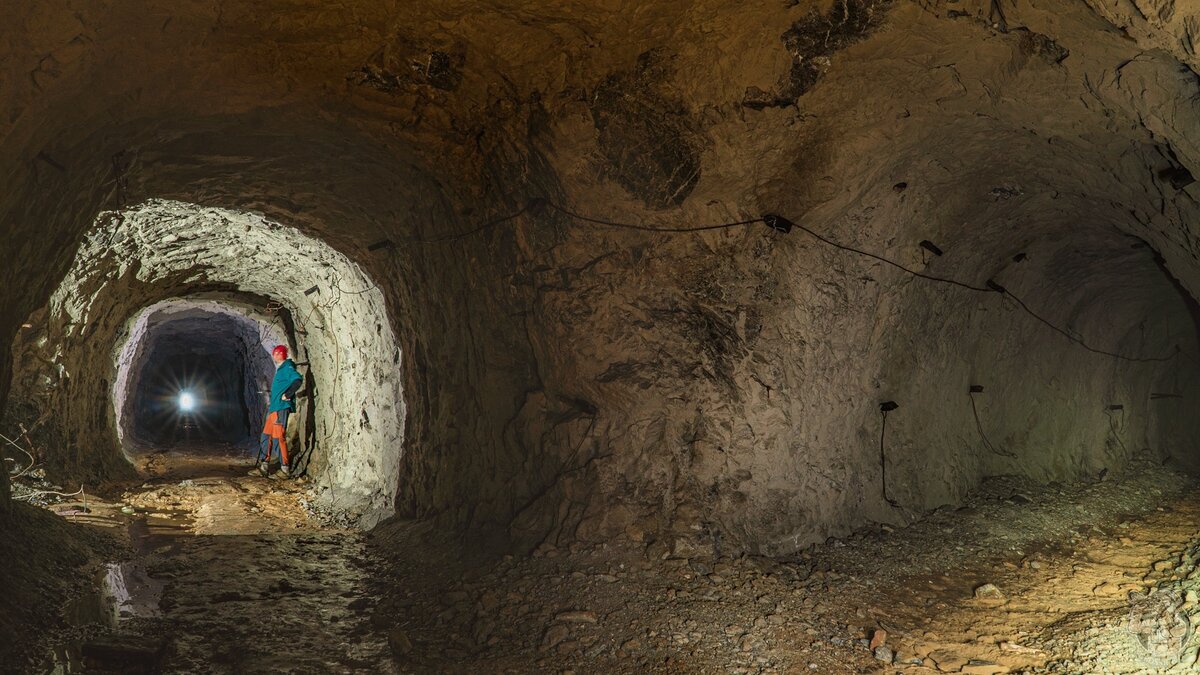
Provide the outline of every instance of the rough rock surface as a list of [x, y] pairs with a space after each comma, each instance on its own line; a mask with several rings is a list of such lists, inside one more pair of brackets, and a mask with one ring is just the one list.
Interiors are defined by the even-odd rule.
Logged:
[[[1033, 2], [689, 2], [313, 2], [6, 2], [0, 37], [0, 228], [11, 263], [0, 269], [0, 336], [11, 337], [58, 285], [98, 214], [161, 198], [222, 210], [233, 223], [249, 210], [329, 244], [380, 285], [376, 314], [399, 345], [402, 393], [390, 415], [370, 415], [374, 440], [404, 429], [369, 471], [358, 447], [339, 447], [321, 477], [331, 487], [367, 483], [358, 498], [410, 515], [472, 525], [523, 544], [650, 537], [685, 551], [786, 553], [869, 520], [894, 522], [961, 497], [988, 474], [1019, 473], [1042, 482], [1120, 469], [1137, 450], [1194, 464], [1197, 345], [1192, 299], [1200, 289], [1195, 172], [1200, 170], [1194, 15], [1179, 3], [1040, 0]], [[1012, 291], [1009, 297], [923, 280], [795, 231], [780, 236], [759, 225], [680, 236], [596, 227], [544, 208], [456, 238], [536, 196], [605, 220], [672, 226], [734, 221], [776, 212], [837, 242], [887, 257], [916, 270], [982, 287], [990, 279]], [[107, 386], [98, 375], [78, 384], [65, 421], [78, 430], [102, 427]], [[122, 469], [103, 438], [69, 434], [67, 471]], [[353, 439], [360, 417], [349, 376], [330, 396], [331, 441]], [[137, 300], [112, 304], [107, 336], [146, 303], [193, 288], [154, 281]], [[306, 282], [262, 280], [256, 290], [304, 310]], [[1022, 311], [1013, 299], [1094, 349], [1168, 361], [1128, 361], [1091, 351]], [[396, 373], [392, 353], [371, 349], [369, 368]], [[314, 365], [320, 390], [333, 390], [338, 368]], [[327, 360], [344, 344], [310, 333]], [[895, 400], [884, 437], [879, 404]], [[241, 280], [222, 263], [211, 268], [232, 284]]]

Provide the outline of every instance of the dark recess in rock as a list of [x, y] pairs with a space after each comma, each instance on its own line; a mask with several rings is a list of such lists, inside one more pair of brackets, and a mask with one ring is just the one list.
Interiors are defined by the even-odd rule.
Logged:
[[796, 99], [765, 91], [756, 86], [747, 87], [742, 103], [743, 106], [754, 110], [762, 110], [769, 107], [785, 107], [795, 104]]
[[397, 74], [386, 71], [376, 65], [368, 64], [349, 74], [346, 78], [352, 83], [386, 92], [394, 91], [401, 86], [402, 80]]
[[816, 83], [831, 65], [831, 55], [866, 37], [869, 33], [880, 25], [891, 0], [837, 0], [826, 14], [813, 12], [796, 22], [780, 37], [792, 58], [792, 65], [786, 79], [779, 87], [778, 94], [768, 95], [754, 87], [747, 90], [743, 105], [756, 110], [771, 106], [779, 107], [793, 104]]
[[654, 316], [663, 324], [670, 326], [679, 334], [682, 353], [678, 356], [690, 366], [695, 366], [705, 369], [714, 380], [720, 383], [732, 400], [739, 400], [740, 396], [735, 374], [737, 360], [745, 355], [747, 346], [736, 330], [733, 317], [699, 305], [689, 307], [677, 306], [653, 311]]
[[997, 201], [1005, 201], [1019, 196], [1024, 193], [1019, 188], [1008, 186], [998, 186], [991, 189], [989, 194]]
[[1018, 28], [1013, 31], [1019, 34], [1019, 47], [1022, 53], [1028, 56], [1036, 56], [1052, 63], [1057, 64], [1062, 62], [1069, 56], [1070, 52], [1048, 36], [1031, 31], [1025, 28]]
[[607, 163], [606, 172], [631, 194], [639, 198], [650, 208], [663, 209], [681, 204], [691, 192], [700, 178], [701, 166], [699, 152], [692, 140], [693, 134], [686, 111], [658, 92], [658, 84], [665, 79], [665, 65], [659, 52], [653, 51], [641, 54], [636, 71], [609, 76], [595, 91], [591, 107], [593, 122], [599, 133], [599, 147]]
[[1175, 166], [1164, 170], [1159, 173], [1159, 178], [1169, 182], [1174, 189], [1180, 190], [1195, 182], [1194, 175], [1185, 167], [1179, 166]]
[[456, 59], [446, 52], [434, 51], [430, 53], [424, 74], [427, 81], [433, 87], [444, 90], [455, 90], [462, 81], [461, 65], [463, 60], [461, 57]]
[[439, 50], [432, 50], [427, 53], [404, 58], [385, 47], [376, 51], [365, 65], [349, 74], [347, 78], [352, 83], [386, 92], [392, 92], [407, 85], [425, 85], [445, 91], [455, 91], [462, 82], [462, 70], [466, 56]]

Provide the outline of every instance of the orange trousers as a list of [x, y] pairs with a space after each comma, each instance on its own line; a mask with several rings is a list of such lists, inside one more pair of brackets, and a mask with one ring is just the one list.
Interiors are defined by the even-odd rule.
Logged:
[[288, 453], [286, 442], [286, 426], [290, 411], [285, 411], [271, 412], [267, 417], [262, 432], [260, 454], [265, 462], [270, 462], [275, 446], [278, 446], [282, 466], [289, 466]]

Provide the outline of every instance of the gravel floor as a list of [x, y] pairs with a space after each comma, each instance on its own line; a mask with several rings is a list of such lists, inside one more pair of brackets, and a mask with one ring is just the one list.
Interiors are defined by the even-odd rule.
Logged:
[[[121, 500], [92, 501], [84, 522], [121, 526], [133, 551], [121, 565], [131, 595], [114, 630], [82, 629], [67, 619], [41, 621], [41, 648], [72, 655], [84, 647], [151, 660], [158, 672], [862, 673], [1091, 673], [1194, 672], [1196, 652], [1200, 495], [1185, 476], [1146, 462], [1123, 474], [1078, 484], [1038, 486], [1004, 476], [989, 480], [959, 508], [943, 508], [901, 529], [877, 525], [782, 560], [757, 557], [691, 559], [666, 556], [654, 542], [540, 548], [529, 557], [486, 556], [464, 540], [426, 524], [392, 521], [366, 535], [331, 525], [306, 510], [306, 485], [245, 476], [226, 452], [148, 465], [155, 478], [127, 491]], [[59, 529], [93, 530], [43, 514]], [[63, 503], [48, 508], [76, 514], [78, 505]]]
[[872, 527], [782, 561], [751, 557], [719, 560], [663, 559], [645, 554], [655, 547], [543, 548], [527, 559], [472, 560], [464, 547], [410, 524], [391, 524], [373, 533], [373, 548], [392, 561], [377, 593], [382, 599], [376, 614], [406, 671], [419, 672], [909, 672], [1148, 672], [1140, 661], [1128, 671], [1087, 658], [1084, 639], [1072, 633], [1054, 640], [1069, 618], [1107, 611], [1124, 621], [1130, 615], [1129, 591], [1150, 589], [1143, 577], [1156, 560], [1183, 546], [1196, 527], [1195, 494], [1187, 477], [1153, 464], [1141, 464], [1118, 478], [1067, 485], [1036, 486], [1006, 476], [990, 480], [960, 508], [938, 510], [906, 528]]

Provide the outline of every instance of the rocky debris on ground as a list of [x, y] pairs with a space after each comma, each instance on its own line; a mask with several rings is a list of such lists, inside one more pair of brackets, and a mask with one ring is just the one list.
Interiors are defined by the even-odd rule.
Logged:
[[[1070, 649], [1065, 643], [1048, 644], [1017, 621], [1026, 615], [1007, 611], [1010, 603], [1029, 601], [1024, 594], [1063, 573], [1086, 578], [1075, 552], [1112, 540], [1115, 533], [1131, 533], [1138, 514], [1154, 514], [1159, 505], [1185, 496], [1186, 478], [1160, 468], [1142, 475], [1096, 483], [1039, 486], [1007, 477], [991, 481], [960, 510], [946, 510], [905, 528], [870, 529], [781, 560], [753, 556], [678, 558], [649, 545], [542, 545], [528, 558], [505, 556], [465, 563], [461, 549], [412, 524], [389, 524], [372, 534], [372, 546], [379, 551], [414, 551], [393, 560], [376, 617], [410, 640], [404, 652], [413, 671], [483, 667], [493, 672], [561, 671], [631, 672], [909, 672], [985, 673], [1036, 672]], [[970, 611], [990, 615], [995, 622], [984, 634]], [[1139, 578], [1161, 555], [1137, 559]], [[1167, 574], [1180, 574], [1187, 568], [1176, 559]], [[1030, 497], [1029, 501], [1009, 499], [1015, 489]]]
[[[1200, 495], [1184, 492], [1184, 479], [1161, 468], [1140, 475], [1090, 484], [1038, 486], [998, 478], [970, 497], [964, 509], [942, 512], [904, 528], [872, 528], [783, 559], [749, 556], [672, 557], [649, 541], [539, 546], [530, 556], [488, 554], [427, 523], [390, 521], [366, 536], [320, 524], [304, 507], [308, 487], [240, 476], [149, 481], [126, 492], [124, 503], [136, 507], [135, 519], [155, 518], [166, 539], [156, 539], [142, 556], [148, 573], [166, 582], [160, 607], [172, 631], [170, 668], [199, 667], [214, 660], [245, 668], [279, 663], [269, 648], [222, 648], [231, 621], [245, 626], [266, 619], [262, 612], [298, 631], [319, 616], [340, 644], [304, 662], [312, 667], [351, 668], [372, 664], [376, 671], [597, 672], [635, 673], [682, 672], [779, 673], [790, 672], [1098, 673], [1099, 665], [1151, 660], [1183, 673], [1195, 659], [1200, 544], [1190, 527], [1200, 509]], [[164, 626], [135, 618], [130, 622], [146, 638]], [[1022, 504], [1008, 498], [1017, 487], [1033, 501]]]
[[1196, 629], [1200, 619], [1200, 606], [1196, 603], [1200, 592], [1200, 536], [1196, 536], [1169, 558], [1154, 561], [1144, 577], [1147, 587], [1145, 591], [1131, 590], [1127, 592], [1125, 603], [1104, 611], [1095, 612], [1083, 618], [1071, 617], [1049, 631], [1042, 643], [1046, 649], [1064, 651], [1064, 656], [1047, 665], [1046, 673], [1084, 672], [1080, 669], [1104, 669], [1109, 672], [1142, 672], [1138, 669], [1152, 669], [1156, 672], [1197, 672], [1200, 668], [1200, 636]]
[[1002, 591], [994, 584], [990, 583], [986, 583], [975, 588], [973, 593], [976, 599], [1003, 600], [1005, 597]]

